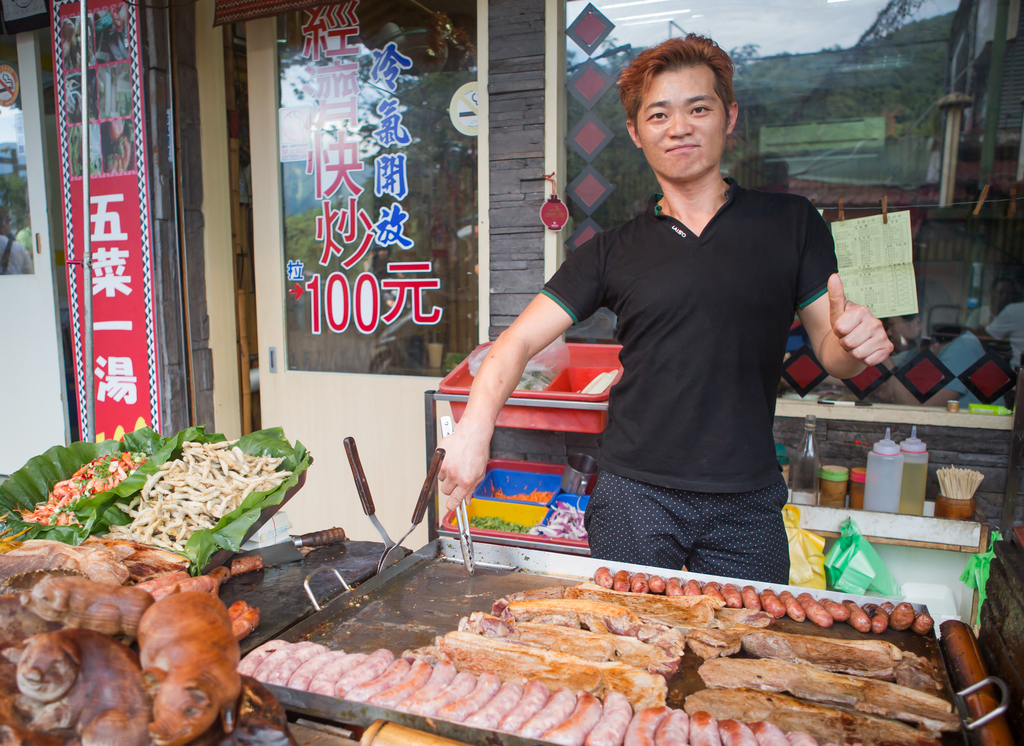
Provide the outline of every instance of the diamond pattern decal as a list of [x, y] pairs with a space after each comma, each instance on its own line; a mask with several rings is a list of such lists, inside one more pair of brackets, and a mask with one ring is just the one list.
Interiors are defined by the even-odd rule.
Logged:
[[613, 185], [608, 182], [593, 166], [588, 165], [570, 184], [567, 191], [571, 199], [589, 216], [604, 202], [614, 189]]
[[593, 220], [589, 217], [581, 223], [566, 241], [566, 246], [569, 253], [582, 246], [604, 230]]
[[590, 162], [610, 143], [614, 136], [611, 130], [592, 113], [587, 113], [577, 124], [569, 134], [568, 143], [585, 161]]
[[929, 350], [924, 350], [909, 362], [894, 372], [896, 377], [919, 402], [923, 403], [957, 377]]
[[870, 366], [856, 376], [850, 379], [844, 379], [843, 383], [856, 395], [858, 399], [862, 400], [878, 389], [887, 379], [891, 377], [892, 373], [885, 365], [879, 364], [874, 366]]
[[566, 35], [585, 51], [589, 57], [614, 28], [614, 24], [592, 4], [588, 5], [566, 30]]
[[1016, 382], [1016, 375], [1012, 368], [998, 355], [994, 351], [990, 351], [957, 377], [980, 402], [987, 404], [994, 403], [1015, 386]]
[[614, 84], [614, 78], [610, 75], [599, 65], [592, 60], [588, 60], [580, 66], [567, 83], [567, 87], [571, 95], [575, 98], [585, 107], [590, 110], [597, 102]]
[[812, 390], [827, 377], [827, 373], [816, 358], [810, 346], [804, 345], [792, 354], [783, 364], [782, 376], [800, 396], [804, 396]]

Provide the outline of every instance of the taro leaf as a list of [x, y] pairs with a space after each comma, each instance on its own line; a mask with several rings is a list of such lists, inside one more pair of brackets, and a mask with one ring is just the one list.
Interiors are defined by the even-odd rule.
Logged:
[[26, 528], [30, 530], [21, 539], [45, 538], [76, 545], [87, 538], [96, 519], [99, 507], [114, 498], [110, 492], [98, 494], [88, 501], [79, 501], [75, 512], [82, 526], [50, 526], [20, 521], [20, 510], [34, 510], [36, 506], [47, 501], [53, 487], [59, 482], [69, 478], [83, 465], [101, 456], [121, 452], [121, 442], [108, 440], [99, 443], [77, 442], [67, 446], [54, 446], [42, 454], [31, 459], [0, 486], [0, 513], [10, 513], [5, 520], [9, 528], [16, 528], [16, 532]]

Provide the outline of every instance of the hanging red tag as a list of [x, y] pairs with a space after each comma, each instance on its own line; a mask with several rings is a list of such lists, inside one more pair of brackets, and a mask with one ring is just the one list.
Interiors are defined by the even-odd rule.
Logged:
[[569, 216], [568, 207], [561, 201], [557, 195], [551, 195], [542, 206], [540, 210], [540, 215], [542, 223], [550, 230], [555, 231], [560, 231], [565, 225]]

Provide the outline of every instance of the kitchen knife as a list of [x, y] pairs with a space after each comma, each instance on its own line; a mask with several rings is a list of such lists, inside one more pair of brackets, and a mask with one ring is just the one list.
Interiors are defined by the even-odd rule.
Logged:
[[287, 540], [271, 545], [262, 547], [235, 555], [239, 556], [260, 555], [263, 559], [266, 566], [279, 565], [302, 560], [304, 556], [298, 549], [304, 547], [320, 547], [342, 542], [347, 538], [344, 529], [338, 527], [309, 533], [298, 536], [290, 536]]
[[[455, 511], [456, 520], [458, 527], [460, 543], [465, 568], [470, 575], [474, 575], [475, 564], [472, 539], [470, 533], [470, 525], [465, 502], [461, 502]], [[444, 416], [439, 419], [442, 438], [447, 437], [453, 433], [454, 427], [451, 416]]]

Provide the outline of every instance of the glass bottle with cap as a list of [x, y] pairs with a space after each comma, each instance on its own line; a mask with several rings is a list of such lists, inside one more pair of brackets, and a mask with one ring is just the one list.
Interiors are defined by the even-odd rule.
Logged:
[[927, 476], [928, 454], [926, 444], [917, 437], [916, 426], [914, 426], [910, 437], [900, 442], [900, 450], [904, 458], [898, 513], [916, 515], [923, 515]]
[[816, 420], [815, 415], [806, 415], [802, 443], [795, 460], [791, 465], [790, 469], [792, 493], [792, 502], [796, 504], [811, 505], [818, 505], [818, 494], [819, 454], [815, 438]]
[[867, 468], [864, 495], [864, 509], [870, 511], [897, 513], [899, 506], [899, 500], [902, 483], [902, 477], [904, 458], [899, 445], [890, 438], [890, 428], [886, 428], [885, 438], [876, 442], [867, 458]]

